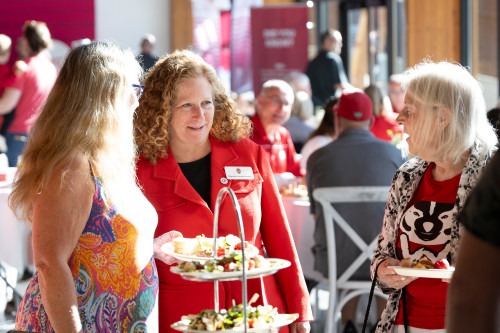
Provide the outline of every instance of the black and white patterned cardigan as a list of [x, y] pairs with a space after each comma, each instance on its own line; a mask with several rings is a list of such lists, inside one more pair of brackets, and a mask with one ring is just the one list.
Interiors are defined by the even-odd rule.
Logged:
[[[371, 264], [371, 275], [373, 280], [376, 266], [387, 258], [396, 258], [396, 242], [400, 224], [407, 206], [429, 164], [416, 156], [401, 166], [394, 176], [391, 185], [388, 201], [386, 206], [383, 225]], [[461, 175], [455, 204], [453, 211], [453, 217], [451, 237], [451, 265], [453, 265], [461, 233], [457, 219], [458, 213], [462, 208], [468, 195], [482, 173], [487, 163], [493, 154], [493, 150], [482, 152], [483, 148], [480, 143], [476, 142], [471, 149], [471, 153]], [[389, 287], [377, 279], [377, 286], [386, 294], [390, 295], [376, 331], [378, 333], [389, 333], [398, 313], [401, 291]]]

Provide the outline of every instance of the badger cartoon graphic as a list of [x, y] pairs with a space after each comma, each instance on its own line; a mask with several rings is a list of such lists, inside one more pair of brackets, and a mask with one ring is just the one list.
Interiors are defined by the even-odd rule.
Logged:
[[400, 239], [401, 247], [397, 249], [399, 257], [405, 258], [418, 259], [425, 255], [433, 262], [443, 258], [447, 258], [450, 251], [450, 237], [454, 203], [438, 203], [430, 201], [418, 201], [405, 212], [400, 229]]

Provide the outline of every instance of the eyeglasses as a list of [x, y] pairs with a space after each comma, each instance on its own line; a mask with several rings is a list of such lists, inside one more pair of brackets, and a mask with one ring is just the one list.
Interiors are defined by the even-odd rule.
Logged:
[[277, 106], [285, 106], [285, 107], [289, 105], [290, 104], [286, 99], [279, 98], [281, 97], [274, 95], [270, 95], [272, 96], [263, 96], [266, 98], [273, 104]]
[[144, 85], [134, 84], [132, 84], [133, 89], [134, 87], [135, 93], [136, 94], [138, 101], [141, 97], [144, 89]]

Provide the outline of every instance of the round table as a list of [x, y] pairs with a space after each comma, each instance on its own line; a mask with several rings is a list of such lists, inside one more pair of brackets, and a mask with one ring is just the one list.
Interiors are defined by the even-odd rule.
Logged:
[[305, 277], [313, 280], [320, 281], [324, 278], [320, 272], [314, 270], [314, 256], [311, 249], [314, 245], [313, 233], [315, 228], [315, 221], [309, 210], [310, 206], [309, 197], [300, 197], [282, 196], [282, 200], [288, 220], [291, 231]]

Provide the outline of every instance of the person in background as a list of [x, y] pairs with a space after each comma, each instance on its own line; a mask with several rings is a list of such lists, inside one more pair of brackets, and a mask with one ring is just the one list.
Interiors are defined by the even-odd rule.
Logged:
[[254, 105], [255, 101], [255, 96], [253, 92], [254, 91], [246, 91], [248, 92], [240, 93], [240, 94], [233, 92], [231, 95], [237, 104], [238, 110], [245, 116], [249, 118], [255, 115], [255, 109]]
[[333, 97], [326, 104], [324, 108], [325, 111], [322, 119], [317, 129], [314, 130], [309, 136], [305, 144], [302, 148], [301, 153], [302, 157], [301, 158], [300, 164], [303, 169], [306, 169], [307, 165], [307, 161], [309, 157], [313, 152], [322, 147], [328, 144], [333, 141], [336, 137], [336, 130], [334, 112], [334, 108], [338, 101], [338, 99]]
[[458, 251], [455, 268], [448, 292], [448, 303], [446, 323], [446, 332], [451, 333], [464, 333], [468, 332], [489, 333], [500, 332], [500, 286], [497, 279], [500, 274], [500, 266], [496, 263], [500, 262], [500, 196], [500, 155], [496, 153], [478, 183], [473, 190], [458, 219], [465, 228]]
[[290, 117], [283, 125], [289, 132], [295, 149], [298, 154], [300, 154], [302, 148], [310, 134], [316, 128], [312, 125], [314, 118], [314, 106], [312, 100], [306, 92], [302, 91], [296, 91], [294, 95], [294, 101]]
[[294, 92], [294, 102], [293, 104], [290, 118], [283, 125], [289, 132], [293, 142], [296, 152], [300, 155], [302, 147], [310, 134], [316, 127], [314, 114], [315, 112], [310, 82], [308, 77], [306, 74], [296, 71], [292, 71], [285, 77], [284, 81], [288, 83], [292, 88]]
[[[341, 95], [338, 106], [334, 108], [336, 122], [338, 129], [338, 135], [337, 139], [312, 153], [308, 160], [306, 177], [308, 193], [312, 194], [316, 188], [335, 186], [388, 186], [395, 172], [404, 162], [401, 151], [392, 145], [376, 138], [369, 130], [373, 120], [372, 104], [369, 97], [362, 90], [346, 89]], [[366, 243], [370, 243], [379, 233], [381, 227], [385, 204], [381, 203], [361, 204], [336, 204], [335, 207], [357, 233]], [[314, 268], [328, 278], [328, 256], [325, 226], [321, 204], [310, 195], [310, 212], [315, 216], [314, 245], [313, 252], [315, 257]], [[337, 270], [338, 276], [329, 278], [339, 278], [359, 255], [359, 249], [341, 229], [336, 227], [335, 232], [335, 241], [337, 249]], [[342, 310], [342, 322], [345, 326], [343, 332], [348, 333], [357, 332], [354, 325], [358, 298], [353, 298]], [[369, 261], [367, 260], [353, 275], [353, 280], [370, 281]], [[385, 299], [379, 306], [382, 310]]]
[[388, 96], [391, 102], [392, 107], [395, 114], [400, 113], [404, 106], [404, 100], [405, 92], [402, 85], [402, 80], [403, 76], [400, 74], [394, 74], [389, 77]]
[[284, 79], [292, 88], [294, 92], [302, 91], [307, 93], [312, 100], [315, 106], [322, 106], [322, 102], [312, 95], [312, 91], [311, 84], [309, 77], [304, 73], [297, 71], [291, 71]]
[[282, 126], [289, 118], [294, 100], [294, 94], [292, 89], [289, 84], [282, 80], [269, 80], [263, 84], [261, 92], [257, 97], [256, 110], [256, 115], [249, 119], [252, 121], [254, 129], [250, 139], [263, 147], [269, 158], [271, 169], [277, 174], [288, 172], [298, 177], [304, 176], [305, 171], [300, 166], [300, 158], [295, 150], [293, 142], [287, 129]]
[[[137, 164], [137, 176], [146, 197], [152, 202], [159, 216], [157, 235], [173, 230], [181, 232], [184, 237], [193, 238], [202, 234], [212, 237], [216, 197], [223, 187], [230, 187], [235, 193], [241, 210], [245, 240], [258, 248], [261, 254], [265, 251], [269, 257], [286, 259], [292, 263], [290, 267], [275, 274], [258, 279], [248, 279], [247, 284], [249, 297], [257, 292], [261, 296], [256, 304], [267, 303], [278, 308], [279, 313], [299, 313], [297, 321], [290, 326], [292, 332], [308, 333], [312, 317], [307, 289], [286, 216], [267, 156], [263, 148], [245, 137], [251, 132], [251, 122], [238, 111], [234, 102], [228, 95], [214, 68], [209, 65], [199, 56], [189, 50], [178, 50], [161, 58], [151, 70], [144, 81], [145, 87], [135, 119], [135, 135], [140, 154]], [[210, 282], [196, 282], [186, 280], [171, 272], [169, 265], [157, 261], [160, 281], [159, 304], [161, 332], [176, 332], [169, 326], [180, 320], [183, 315], [194, 314], [214, 307], [214, 284]], [[231, 198], [227, 195], [222, 199], [219, 209], [218, 236], [239, 235], [238, 226]], [[221, 309], [231, 307], [233, 300], [239, 305], [242, 301], [241, 283], [237, 281], [219, 282], [219, 300]], [[173, 257], [165, 256], [166, 261], [174, 262]], [[291, 100], [286, 95], [281, 97], [291, 104]]]
[[31, 130], [9, 201], [10, 206], [20, 220], [31, 222], [33, 233], [33, 250], [36, 272], [29, 284], [17, 312], [16, 329], [25, 331], [54, 332], [124, 332], [140, 331], [158, 332], [158, 316], [157, 307], [158, 279], [153, 254], [159, 252], [159, 246], [178, 234], [164, 235], [159, 244], [154, 244], [153, 237], [157, 221], [157, 214], [136, 184], [135, 171], [135, 147], [133, 137], [133, 114], [141, 94], [136, 87], [142, 70], [132, 54], [110, 44], [96, 42], [75, 48], [68, 54], [55, 85], [40, 115]]
[[[27, 65], [25, 72], [17, 78], [14, 84], [10, 87], [5, 89], [0, 107], [0, 114], [4, 114], [9, 112], [15, 108], [14, 117], [6, 133], [6, 140], [8, 148], [7, 154], [9, 161], [9, 166], [13, 167], [17, 165], [18, 159], [24, 148], [28, 139], [28, 134], [32, 125], [38, 116], [45, 101], [57, 77], [57, 71], [55, 67], [43, 52], [50, 46], [52, 42], [49, 29], [44, 22], [30, 20], [26, 22], [23, 28], [23, 34], [19, 41], [18, 48], [19, 55]], [[4, 95], [8, 96], [4, 99]]]
[[404, 107], [397, 117], [397, 122], [403, 125], [409, 152], [415, 157], [404, 164], [396, 173], [393, 179], [385, 213], [383, 225], [371, 265], [372, 278], [376, 280], [378, 287], [390, 297], [377, 328], [377, 333], [404, 332], [407, 322], [410, 332], [445, 332], [447, 282], [439, 279], [418, 278], [399, 275], [390, 266], [399, 266], [402, 259], [419, 260], [425, 256], [432, 263], [445, 258], [453, 267], [456, 262], [456, 252], [461, 239], [457, 217], [494, 151], [497, 140], [495, 133], [486, 116], [486, 106], [480, 85], [464, 67], [444, 61], [437, 63], [425, 61], [405, 71], [403, 81], [405, 89]]
[[330, 97], [339, 95], [341, 90], [350, 86], [348, 81], [340, 54], [342, 46], [342, 36], [340, 32], [336, 30], [330, 29], [321, 34], [321, 50], [317, 55], [308, 65], [306, 69], [306, 73], [310, 80], [312, 89], [312, 95], [317, 106], [323, 106]]
[[[14, 84], [16, 77], [14, 70], [7, 64], [10, 58], [11, 52], [11, 39], [7, 36], [3, 34], [0, 34], [0, 108], [5, 104], [4, 100], [8, 98], [7, 96], [3, 96], [4, 90]], [[12, 120], [13, 116], [13, 110], [9, 111], [11, 112], [6, 113], [2, 116], [0, 116], [0, 153], [5, 153], [7, 149], [5, 138], [6, 131]]]
[[141, 65], [144, 73], [146, 73], [152, 68], [159, 58], [153, 53], [156, 42], [156, 38], [153, 34], [147, 33], [144, 34], [140, 44], [141, 52], [137, 59]]
[[464, 333], [473, 332], [496, 333], [500, 332], [500, 286], [497, 279], [500, 274], [500, 222], [500, 156], [497, 152], [468, 199], [459, 217], [459, 221], [465, 228], [458, 251], [455, 269], [449, 288], [446, 325], [448, 333]]
[[[396, 123], [395, 119], [389, 98], [383, 95], [382, 90], [376, 84], [372, 84], [364, 89], [365, 93], [370, 97], [372, 103], [374, 118], [374, 123], [370, 130], [377, 138], [391, 143], [396, 140], [399, 142], [402, 138], [403, 129], [400, 125]], [[396, 138], [399, 134], [399, 140]]]
[[[11, 99], [15, 97], [15, 91], [10, 89], [15, 84], [17, 76], [23, 74], [27, 69], [27, 64], [22, 60], [16, 60], [12, 68], [8, 64], [11, 53], [11, 40], [7, 35], [0, 34], [0, 116], [12, 103]], [[5, 113], [0, 118], [0, 152], [7, 152], [7, 146], [5, 138], [7, 131], [14, 117], [14, 109], [9, 112]], [[7, 88], [7, 93], [3, 93]]]
[[487, 112], [487, 116], [488, 120], [494, 128], [496, 132], [498, 138], [500, 138], [500, 107], [496, 107], [492, 109], [491, 109]]

